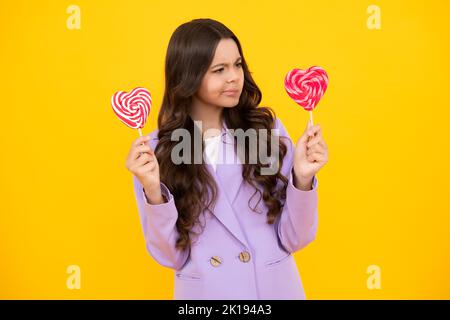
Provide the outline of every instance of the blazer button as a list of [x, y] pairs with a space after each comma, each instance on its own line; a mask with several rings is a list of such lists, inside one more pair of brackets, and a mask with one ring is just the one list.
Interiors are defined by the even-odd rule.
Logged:
[[246, 251], [244, 251], [240, 253], [239, 256], [240, 261], [246, 263], [250, 261], [250, 253]]
[[214, 256], [210, 258], [210, 262], [212, 266], [217, 267], [221, 265], [222, 261], [221, 257], [217, 256]]

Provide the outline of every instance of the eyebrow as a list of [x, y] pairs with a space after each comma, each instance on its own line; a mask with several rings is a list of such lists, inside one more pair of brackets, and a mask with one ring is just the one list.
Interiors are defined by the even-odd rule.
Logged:
[[[216, 64], [216, 65], [211, 68], [214, 68], [220, 66], [228, 66], [228, 64], [226, 63], [219, 63], [221, 64]], [[240, 60], [241, 59], [243, 58], [241, 57], [239, 57], [236, 61], [236, 62]]]

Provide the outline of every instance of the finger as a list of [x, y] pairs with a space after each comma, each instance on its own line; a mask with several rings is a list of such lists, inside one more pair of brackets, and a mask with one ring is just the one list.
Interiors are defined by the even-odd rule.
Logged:
[[306, 143], [309, 139], [313, 137], [312, 132], [310, 132], [310, 130], [312, 127], [311, 123], [312, 122], [308, 121], [307, 126], [299, 139], [299, 142], [303, 143], [302, 144]]
[[153, 153], [154, 155], [154, 152], [152, 148], [147, 144], [143, 144], [145, 145], [142, 145], [135, 147], [136, 152], [143, 153], [148, 153], [152, 155]]
[[135, 162], [137, 166], [141, 166], [144, 165], [149, 162], [153, 162], [154, 160], [153, 156], [152, 156], [147, 153], [143, 153]]
[[317, 124], [313, 126], [309, 125], [309, 128], [307, 129], [305, 134], [306, 138], [306, 142], [307, 142], [311, 141], [314, 137], [318, 136], [321, 130], [320, 125]]
[[314, 148], [316, 149], [313, 149], [311, 148], [306, 151], [306, 153], [309, 157], [310, 156], [316, 153], [325, 153], [323, 152], [322, 151], [317, 149], [317, 147]]
[[149, 155], [146, 153], [142, 154], [138, 159], [133, 160], [131, 165], [133, 169], [136, 169], [150, 161], [150, 155]]
[[317, 125], [314, 125], [308, 129], [308, 135], [313, 136], [314, 136], [319, 132], [321, 131], [321, 128], [319, 124], [315, 124]]
[[324, 137], [322, 135], [322, 131], [323, 130], [319, 129], [316, 135], [316, 136], [320, 137]]
[[149, 155], [154, 155], [154, 152], [148, 144], [143, 144], [145, 145], [142, 145], [134, 147], [133, 148], [131, 152], [131, 158], [133, 159], [137, 159], [141, 154], [146, 153], [151, 154]]
[[325, 148], [319, 143], [317, 143], [313, 145], [307, 149], [310, 153], [315, 152], [319, 152], [321, 153], [325, 151]]
[[307, 142], [306, 147], [309, 148], [310, 148], [317, 143], [318, 143], [319, 139], [320, 138], [314, 137], [312, 138]]
[[147, 134], [147, 136], [142, 136], [138, 138], [134, 141], [132, 145], [134, 146], [138, 146], [145, 142], [150, 140], [150, 138]]
[[318, 131], [316, 136], [320, 139], [319, 142], [326, 150], [327, 148], [327, 144], [326, 144], [322, 134], [322, 130], [320, 130]]
[[325, 155], [326, 153], [326, 151], [322, 149], [317, 149], [319, 150], [309, 150], [306, 152], [306, 156], [308, 157], [314, 155], [314, 154]]
[[326, 147], [326, 143], [325, 145], [323, 138], [318, 136], [315, 137], [311, 139], [311, 140], [307, 142], [307, 148], [309, 148], [316, 144], [319, 144], [323, 146], [324, 147]]
[[307, 159], [311, 162], [317, 161], [319, 162], [324, 160], [325, 156], [326, 155], [319, 153], [315, 152], [306, 157], [308, 158]]
[[156, 168], [156, 163], [154, 162], [150, 162], [146, 164], [141, 166], [138, 170], [140, 171], [140, 174], [143, 174], [151, 172]]

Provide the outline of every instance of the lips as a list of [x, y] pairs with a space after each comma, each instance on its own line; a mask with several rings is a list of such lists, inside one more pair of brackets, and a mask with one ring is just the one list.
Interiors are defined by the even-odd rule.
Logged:
[[231, 89], [229, 90], [223, 91], [224, 94], [229, 95], [234, 95], [240, 92], [238, 91], [240, 90], [235, 89]]

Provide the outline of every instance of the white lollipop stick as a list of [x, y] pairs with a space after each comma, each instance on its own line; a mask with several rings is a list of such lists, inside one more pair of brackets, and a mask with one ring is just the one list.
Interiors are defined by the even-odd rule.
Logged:
[[[138, 130], [140, 137], [142, 137], [142, 133], [141, 128], [138, 128]], [[141, 156], [143, 154], [141, 151], [139, 155]], [[141, 145], [144, 145], [144, 143], [141, 143]]]
[[[313, 114], [312, 110], [309, 111], [310, 115], [310, 123], [312, 127], [313, 125]], [[310, 136], [309, 135], [307, 141], [309, 142], [312, 137]]]

